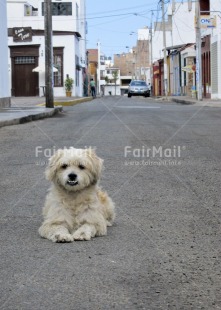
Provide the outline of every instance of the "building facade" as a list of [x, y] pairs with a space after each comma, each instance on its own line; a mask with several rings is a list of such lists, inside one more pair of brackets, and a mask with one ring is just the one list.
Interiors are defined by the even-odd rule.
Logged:
[[[221, 16], [220, 0], [200, 0], [201, 14], [206, 15], [204, 19], [205, 21], [209, 20], [215, 20], [215, 25], [212, 29], [209, 24], [201, 24], [202, 48], [202, 69], [203, 77], [202, 79], [203, 89], [202, 90], [205, 97], [210, 97], [213, 99], [221, 99], [221, 19], [220, 14]], [[208, 77], [204, 76], [207, 72]]]
[[[40, 96], [44, 95], [45, 79], [45, 56], [44, 15], [44, 3], [40, 0], [30, 0], [30, 2], [25, 2], [21, 0], [8, 0], [8, 36], [9, 58], [8, 57], [10, 87], [12, 96]], [[74, 79], [74, 86], [72, 92], [73, 96], [83, 96], [86, 73], [86, 41], [85, 0], [78, 0], [69, 2], [52, 2], [52, 22], [53, 64], [55, 68], [53, 83], [54, 96], [65, 96], [64, 80], [68, 76]], [[36, 67], [40, 67], [40, 72], [32, 72]]]
[[0, 57], [1, 60], [0, 65], [0, 107], [6, 107], [10, 106], [10, 94], [9, 87], [8, 66], [8, 58], [7, 37], [7, 20], [6, 5], [6, 1], [4, 0], [0, 0], [0, 8], [1, 6], [0, 15], [0, 36], [1, 40]]
[[130, 79], [142, 79], [149, 83], [150, 81], [150, 54], [149, 33], [149, 29], [146, 27], [138, 30], [137, 35], [137, 41], [136, 46], [132, 47], [127, 53], [115, 54], [114, 57], [114, 66], [120, 68], [121, 75], [124, 76], [130, 77]]
[[110, 95], [121, 95], [121, 87], [120, 89], [121, 82], [120, 69], [115, 67], [106, 67], [105, 72], [105, 84], [102, 83], [103, 92], [105, 96]]
[[[195, 3], [184, 3], [180, 2], [168, 7], [168, 17], [166, 23], [166, 37], [167, 59], [167, 67], [168, 95], [186, 95], [196, 97], [196, 88], [198, 75], [196, 71], [196, 35], [194, 18], [195, 12]], [[200, 7], [201, 14], [200, 19], [201, 45], [202, 75], [202, 94], [204, 98], [221, 99], [221, 35], [220, 0], [200, 0]], [[162, 22], [157, 22], [154, 28], [152, 44], [153, 52], [153, 83], [154, 95], [165, 95], [164, 85], [161, 81], [165, 78], [162, 74], [164, 65], [163, 52], [163, 41]]]

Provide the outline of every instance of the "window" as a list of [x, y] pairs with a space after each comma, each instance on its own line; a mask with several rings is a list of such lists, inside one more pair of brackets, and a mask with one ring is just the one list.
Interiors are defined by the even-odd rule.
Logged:
[[208, 0], [200, 0], [200, 10], [204, 12], [201, 13], [204, 15], [208, 15], [210, 14], [209, 10], [210, 12], [210, 1]]
[[75, 61], [76, 65], [75, 74], [75, 85], [78, 86], [79, 86], [79, 69], [78, 71], [77, 67], [79, 64], [79, 58], [76, 54], [75, 57]]
[[[184, 86], [188, 85], [187, 84], [187, 75], [185, 70], [184, 72]], [[188, 59], [184, 58], [184, 68], [187, 64], [187, 61], [186, 60]]]
[[105, 70], [100, 70], [100, 73], [101, 77], [105, 77]]
[[63, 47], [56, 47], [54, 48], [53, 49], [53, 56], [54, 54], [53, 62], [53, 66], [59, 71], [55, 72], [54, 73], [54, 87], [62, 87], [63, 85]]
[[[53, 16], [57, 16], [72, 15], [72, 3], [70, 2], [64, 2], [60, 3], [52, 2], [52, 14]], [[44, 2], [42, 2], [42, 16], [44, 16]]]
[[105, 65], [105, 60], [104, 56], [100, 56], [100, 63], [101, 65]]
[[33, 7], [33, 6], [26, 4], [24, 6], [24, 16], [38, 16], [38, 9]]
[[131, 86], [147, 86], [147, 85], [145, 81], [133, 81], [132, 83], [131, 81]]
[[31, 64], [35, 63], [35, 57], [31, 56], [18, 56], [20, 57], [15, 57], [15, 64]]

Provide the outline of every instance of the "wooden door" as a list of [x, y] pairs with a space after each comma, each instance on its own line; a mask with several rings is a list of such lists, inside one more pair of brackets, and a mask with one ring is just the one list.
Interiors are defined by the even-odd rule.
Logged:
[[14, 86], [13, 84], [14, 92], [14, 96], [19, 97], [32, 96], [36, 96], [36, 89], [38, 86], [38, 73], [35, 73], [31, 71], [36, 67], [35, 62], [35, 57], [16, 57], [15, 59], [14, 72]]
[[25, 45], [21, 46], [10, 46], [10, 53], [12, 65], [12, 96], [22, 97], [31, 96], [39, 96], [39, 73], [32, 72], [33, 69], [38, 66], [39, 50], [40, 45]]

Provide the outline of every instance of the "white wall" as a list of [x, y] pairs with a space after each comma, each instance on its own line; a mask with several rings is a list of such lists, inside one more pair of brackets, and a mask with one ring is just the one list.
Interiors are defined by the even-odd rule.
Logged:
[[145, 28], [138, 29], [138, 40], [149, 40], [149, 28], [145, 27]]
[[[166, 45], [167, 47], [179, 45], [189, 43], [195, 43], [195, 29], [194, 25], [195, 7], [194, 2], [192, 5], [192, 10], [188, 11], [188, 2], [180, 2], [175, 4], [175, 11], [172, 17], [172, 31], [166, 31]], [[154, 31], [153, 38], [153, 62], [163, 57], [163, 31]], [[172, 15], [172, 8], [170, 4], [167, 11], [166, 18], [167, 20], [167, 14]], [[160, 30], [163, 30], [162, 26]]]
[[[29, 1], [16, 0], [16, 4], [14, 0], [7, 0], [8, 16], [8, 27], [28, 27], [30, 26], [35, 29], [39, 29], [44, 30], [44, 16], [42, 16], [42, 2], [44, 1], [38, 0], [35, 1], [37, 5], [36, 6], [38, 9], [38, 16], [24, 16], [24, 5]], [[53, 22], [53, 30], [72, 31], [77, 31], [77, 27], [76, 22], [73, 22], [73, 19], [76, 20], [76, 1], [72, 1], [72, 16], [52, 16]], [[79, 0], [77, 1], [80, 7], [80, 2], [84, 2], [84, 0]]]
[[0, 13], [0, 35], [1, 41], [0, 56], [0, 99], [3, 103], [3, 100], [6, 100], [1, 98], [6, 98], [10, 97], [9, 87], [8, 70], [8, 64], [7, 59], [8, 59], [7, 38], [7, 19], [6, 8], [6, 4], [5, 0], [0, 0], [0, 8], [1, 6]]
[[[104, 88], [104, 95], [106, 96], [110, 96], [109, 92], [111, 92], [112, 95], [115, 95], [115, 85], [105, 85]], [[119, 95], [117, 96], [121, 95], [121, 92], [120, 87], [118, 84], [116, 87], [116, 95]]]

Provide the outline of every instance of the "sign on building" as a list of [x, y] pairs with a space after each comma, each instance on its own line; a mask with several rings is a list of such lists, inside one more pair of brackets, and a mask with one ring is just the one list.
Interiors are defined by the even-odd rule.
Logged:
[[16, 27], [14, 28], [13, 29], [13, 41], [16, 42], [28, 42], [32, 41], [32, 28], [30, 27], [19, 27], [21, 28]]
[[211, 28], [215, 28], [216, 26], [216, 16], [202, 15], [200, 17], [200, 25], [202, 29]]

